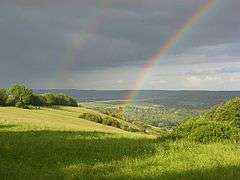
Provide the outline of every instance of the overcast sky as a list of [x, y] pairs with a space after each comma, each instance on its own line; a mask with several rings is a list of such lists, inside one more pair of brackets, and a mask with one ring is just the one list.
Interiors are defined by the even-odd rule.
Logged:
[[[196, 10], [208, 0], [0, 0], [0, 86], [6, 86], [16, 83], [24, 83], [33, 88], [65, 88], [88, 89], [131, 89], [134, 81], [139, 78], [144, 66], [153, 53], [157, 51], [164, 43]], [[217, 0], [216, 5], [185, 32], [184, 36], [173, 46], [166, 56], [161, 59], [141, 88], [146, 89], [196, 89], [219, 90], [240, 90], [240, 0]]]

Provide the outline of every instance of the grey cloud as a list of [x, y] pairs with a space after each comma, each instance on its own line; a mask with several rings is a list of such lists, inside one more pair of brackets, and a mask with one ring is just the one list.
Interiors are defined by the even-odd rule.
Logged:
[[[1, 0], [0, 5], [0, 85], [8, 85], [9, 83], [24, 80], [31, 85], [37, 86], [36, 81], [41, 81], [41, 86], [45, 80], [54, 79], [66, 71], [70, 74], [81, 73], [83, 69], [87, 69], [91, 72], [97, 69], [119, 68], [123, 66], [127, 66], [132, 68], [139, 67], [144, 64], [151, 54], [155, 52], [188, 17], [191, 16], [198, 6], [206, 2], [208, 0], [201, 0], [197, 1], [191, 0], [146, 0], [103, 0], [96, 4], [96, 0], [21, 0]], [[168, 56], [164, 58], [162, 65], [172, 65], [173, 69], [176, 64], [181, 64], [224, 62], [228, 58], [218, 58], [224, 55], [228, 55], [231, 63], [239, 60], [240, 27], [239, 10], [240, 4], [240, 0], [228, 0], [230, 1], [219, 0], [218, 4], [186, 33], [184, 38], [180, 40], [178, 44], [172, 48]], [[71, 39], [74, 34], [78, 34], [80, 38], [86, 38], [80, 36], [88, 36], [81, 45], [77, 45], [73, 43], [78, 39]], [[105, 87], [111, 87], [111, 81], [110, 84]]]
[[234, 67], [225, 67], [217, 69], [208, 70], [192, 71], [187, 73], [187, 74], [192, 75], [209, 75], [224, 74], [231, 74], [240, 73], [240, 65], [237, 67], [238, 66]]

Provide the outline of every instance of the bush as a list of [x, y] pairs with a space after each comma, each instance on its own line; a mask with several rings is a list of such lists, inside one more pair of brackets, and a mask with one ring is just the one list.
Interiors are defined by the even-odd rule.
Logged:
[[6, 105], [6, 102], [8, 97], [5, 89], [0, 89], [0, 106], [2, 106]]
[[119, 124], [119, 128], [125, 130], [125, 131], [134, 132], [145, 132], [140, 128], [135, 126], [135, 127], [127, 125], [128, 124]]
[[134, 120], [136, 121], [131, 122], [139, 128], [139, 131], [144, 132], [145, 132], [148, 126], [144, 123], [145, 122]]
[[54, 105], [58, 105], [67, 106], [77, 107], [78, 105], [77, 101], [73, 98], [69, 96], [62, 94], [58, 94], [46, 93], [42, 95], [46, 100], [46, 104], [50, 106]]
[[29, 109], [27, 105], [26, 105], [22, 102], [18, 101], [20, 102], [18, 102], [14, 105], [19, 108], [28, 109]]
[[102, 116], [98, 114], [91, 113], [87, 112], [89, 113], [81, 113], [83, 114], [79, 115], [79, 118], [85, 119], [91, 121], [98, 123], [99, 123], [110, 126], [118, 128], [120, 127], [120, 125], [119, 121], [113, 118], [105, 116], [103, 118]]
[[91, 113], [81, 113], [83, 114], [79, 115], [79, 118], [85, 119], [91, 121], [98, 123], [102, 123], [103, 121], [102, 117], [100, 115]]
[[36, 106], [46, 106], [47, 104], [47, 100], [45, 99], [46, 98], [41, 95], [33, 94], [32, 98], [31, 99], [31, 105]]
[[120, 125], [119, 121], [113, 118], [107, 117], [107, 116], [103, 118], [102, 124], [112, 126], [118, 128], [120, 127]]

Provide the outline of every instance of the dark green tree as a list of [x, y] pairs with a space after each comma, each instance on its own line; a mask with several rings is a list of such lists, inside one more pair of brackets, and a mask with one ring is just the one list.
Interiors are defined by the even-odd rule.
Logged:
[[46, 93], [42, 95], [46, 100], [47, 105], [50, 106], [54, 105], [58, 105], [57, 100], [55, 95], [51, 93]]
[[47, 105], [47, 101], [46, 98], [41, 95], [35, 94], [33, 94], [31, 100], [31, 105], [36, 106], [46, 106]]
[[8, 97], [6, 91], [6, 89], [0, 89], [0, 106], [2, 106], [6, 105], [7, 97]]
[[47, 105], [51, 106], [55, 105], [70, 106], [77, 107], [78, 105], [77, 101], [73, 98], [69, 96], [62, 94], [58, 94], [46, 93], [42, 95], [46, 100]]

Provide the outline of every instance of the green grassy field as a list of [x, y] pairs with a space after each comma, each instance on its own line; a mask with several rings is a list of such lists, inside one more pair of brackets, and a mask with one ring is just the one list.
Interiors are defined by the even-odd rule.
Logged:
[[7, 107], [5, 108], [0, 108], [0, 179], [89, 179], [195, 179], [240, 179], [240, 148], [239, 144], [224, 142], [205, 144], [195, 143], [182, 140], [174, 141], [162, 141], [157, 137], [144, 134], [127, 132], [116, 128], [99, 124], [78, 118], [79, 113], [91, 111], [83, 108], [74, 108], [66, 107], [50, 109], [51, 108], [43, 108], [40, 110], [27, 110]]

